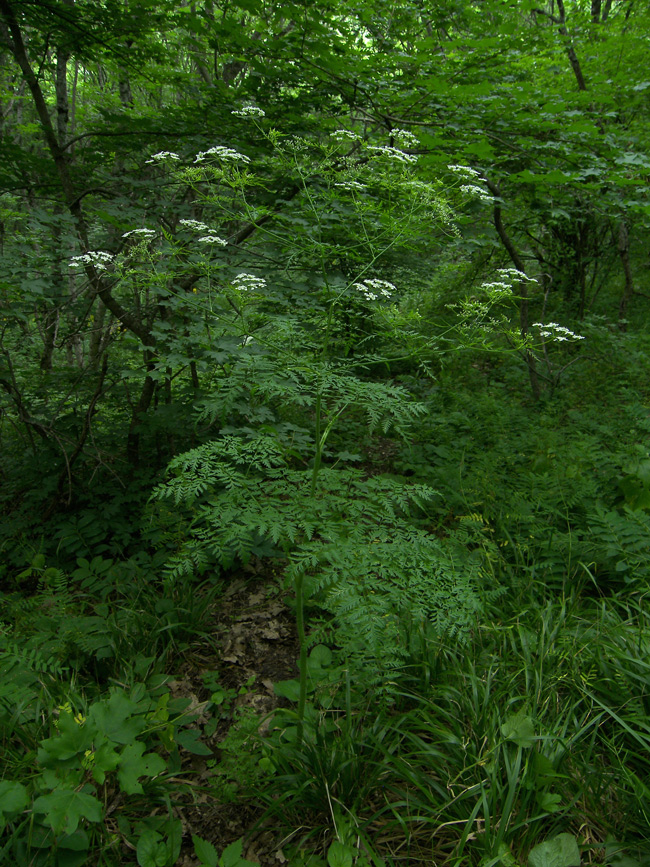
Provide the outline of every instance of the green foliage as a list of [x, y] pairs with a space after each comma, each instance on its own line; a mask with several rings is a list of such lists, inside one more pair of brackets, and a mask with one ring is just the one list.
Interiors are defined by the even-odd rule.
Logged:
[[195, 852], [199, 860], [201, 867], [253, 867], [253, 862], [248, 861], [242, 857], [243, 843], [241, 839], [234, 842], [225, 848], [220, 857], [214, 846], [209, 842], [195, 835], [192, 838]]
[[591, 552], [594, 559], [608, 569], [608, 587], [615, 587], [618, 579], [644, 592], [650, 578], [650, 556], [647, 543], [650, 533], [650, 516], [644, 512], [632, 509], [626, 505], [622, 511], [598, 509], [590, 517], [590, 531], [592, 535]]
[[245, 799], [254, 795], [257, 790], [265, 785], [268, 778], [268, 764], [263, 757], [262, 747], [258, 738], [259, 718], [255, 713], [244, 711], [236, 714], [226, 736], [219, 742], [219, 760], [208, 760], [208, 766], [211, 770], [209, 781], [210, 792], [222, 803], [240, 803]]
[[[647, 862], [650, 686], [647, 599], [650, 561], [649, 347], [647, 322], [648, 156], [647, 6], [637, 3], [363, 2], [66, 2], [30, 3], [2, 0], [0, 82], [0, 745], [5, 763], [0, 788], [1, 860], [44, 867], [123, 864], [171, 867], [181, 859], [187, 793], [178, 781], [186, 772], [203, 796], [265, 809], [275, 831], [285, 822], [289, 864], [379, 867], [389, 860], [460, 867], [571, 867], [580, 861], [637, 867]], [[237, 700], [258, 678], [247, 669], [242, 685], [207, 676], [211, 718], [200, 722], [208, 739], [234, 720], [215, 757], [163, 686], [168, 671], [202, 665], [223, 672], [211, 616], [222, 588], [244, 568], [281, 579], [293, 595], [299, 650], [298, 677], [274, 684], [283, 705], [263, 738], [255, 714], [236, 712]], [[242, 840], [224, 848], [194, 835], [195, 854], [206, 867], [246, 865]]]
[[[60, 706], [52, 717], [51, 736], [42, 739], [34, 755], [35, 765], [28, 785], [6, 781], [1, 784], [0, 799], [3, 827], [8, 840], [3, 851], [19, 859], [24, 855], [34, 859], [33, 863], [45, 863], [48, 851], [64, 865], [67, 849], [84, 853], [78, 858], [89, 859], [92, 849], [106, 845], [99, 825], [105, 821], [107, 803], [117, 798], [122, 815], [138, 815], [137, 795], [164, 802], [179, 785], [171, 779], [178, 764], [178, 744], [182, 743], [183, 729], [193, 718], [182, 713], [189, 702], [170, 701], [170, 694], [161, 688], [149, 691], [142, 683], [128, 691], [114, 687], [107, 697], [90, 703], [85, 712], [75, 713], [69, 703]], [[180, 823], [173, 819], [166, 839], [155, 828], [145, 827], [137, 841], [138, 863], [144, 867], [175, 864], [180, 848]]]
[[165, 559], [158, 556], [151, 557], [143, 552], [128, 561], [116, 561], [98, 556], [91, 561], [79, 557], [78, 567], [70, 577], [52, 567], [46, 568], [40, 554], [34, 562], [38, 565], [23, 571], [17, 578], [21, 583], [32, 577], [39, 577], [38, 590], [28, 598], [17, 592], [2, 595], [6, 628], [4, 635], [0, 635], [0, 645], [4, 650], [5, 678], [15, 680], [24, 669], [53, 675], [68, 671], [91, 671], [101, 679], [130, 669], [137, 678], [143, 676], [154, 662], [183, 649], [192, 638], [201, 633], [209, 605], [219, 591], [219, 584], [214, 582], [200, 587], [171, 583], [161, 585], [158, 573]]
[[346, 658], [358, 663], [359, 676], [381, 677], [409, 653], [409, 636], [426, 620], [438, 635], [467, 629], [479, 607], [477, 587], [481, 573], [481, 558], [470, 556], [459, 538], [441, 539], [414, 524], [410, 512], [433, 498], [434, 492], [422, 485], [406, 485], [378, 477], [366, 479], [359, 471], [321, 469], [316, 490], [312, 491], [311, 472], [288, 469], [274, 437], [260, 435], [250, 442], [230, 437], [213, 442], [175, 460], [171, 465], [172, 481], [156, 490], [155, 498], [170, 498], [189, 509], [188, 524], [190, 531], [188, 542], [169, 564], [174, 576], [186, 575], [209, 558], [223, 568], [266, 549], [289, 556], [288, 580], [305, 575], [308, 596], [336, 617], [338, 641]]
[[398, 753], [403, 736], [392, 731], [390, 723], [383, 714], [365, 707], [353, 713], [350, 698], [348, 677], [348, 709], [319, 709], [309, 704], [305, 715], [304, 740], [297, 739], [299, 718], [295, 712], [280, 711], [273, 720], [273, 733], [261, 744], [266, 758], [261, 761], [271, 774], [260, 783], [256, 796], [267, 808], [265, 815], [290, 823], [308, 819], [312, 826], [327, 827], [331, 818], [332, 804], [336, 804], [337, 816], [346, 816], [363, 827], [364, 813], [394, 776], [393, 762], [390, 756]]
[[575, 867], [580, 867], [581, 862], [579, 849], [575, 838], [569, 834], [561, 834], [535, 846], [528, 856], [528, 867]]

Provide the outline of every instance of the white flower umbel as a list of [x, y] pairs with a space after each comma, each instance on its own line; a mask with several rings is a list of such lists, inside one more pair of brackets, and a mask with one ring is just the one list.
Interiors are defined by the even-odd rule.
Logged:
[[342, 189], [346, 191], [355, 192], [361, 192], [366, 190], [367, 186], [365, 184], [352, 180], [340, 182], [334, 184], [334, 187]]
[[359, 141], [360, 137], [357, 133], [344, 129], [340, 129], [333, 132], [331, 136], [334, 140], [339, 142], [346, 141]]
[[569, 329], [554, 322], [546, 323], [537, 322], [532, 325], [533, 328], [539, 328], [540, 337], [557, 342], [564, 342], [574, 340], [582, 340], [586, 337], [574, 333]]
[[470, 167], [461, 165], [451, 164], [447, 166], [450, 171], [457, 175], [464, 180], [473, 180], [476, 178], [480, 178], [480, 172]]
[[461, 185], [460, 190], [467, 195], [480, 200], [480, 201], [492, 204], [494, 200], [492, 196], [484, 189], [475, 184], [468, 184], [466, 185]]
[[501, 281], [494, 281], [492, 282], [485, 282], [482, 284], [482, 288], [490, 290], [497, 290], [502, 289], [507, 290], [511, 290], [511, 284]]
[[226, 240], [214, 235], [207, 235], [199, 238], [198, 241], [199, 243], [208, 244], [215, 244], [224, 247], [228, 245]]
[[300, 136], [289, 136], [282, 141], [282, 149], [295, 152], [302, 152], [308, 150], [308, 143], [306, 139]]
[[209, 231], [209, 226], [202, 222], [196, 220], [190, 219], [181, 219], [178, 224], [186, 228], [192, 230], [198, 231], [205, 232]]
[[223, 146], [214, 146], [206, 151], [197, 153], [194, 163], [203, 162], [207, 156], [212, 156], [221, 161], [232, 163], [241, 163], [246, 164], [250, 163], [250, 158], [230, 148]]
[[114, 255], [101, 251], [89, 251], [89, 252], [70, 258], [69, 267], [74, 268], [82, 268], [88, 265], [93, 265], [98, 271], [107, 270], [107, 266], [113, 263]]
[[128, 238], [132, 236], [137, 236], [143, 239], [148, 239], [153, 238], [157, 234], [155, 230], [150, 229], [146, 228], [141, 228], [132, 230], [123, 234], [121, 238]]
[[240, 109], [234, 110], [231, 113], [232, 115], [244, 118], [260, 118], [265, 117], [265, 112], [261, 109], [257, 107], [253, 106], [245, 106]]
[[416, 136], [408, 130], [393, 128], [390, 133], [391, 137], [395, 138], [402, 146], [409, 147], [415, 147], [419, 145], [419, 142]]
[[501, 281], [494, 281], [492, 282], [486, 282], [481, 285], [482, 290], [486, 293], [489, 299], [495, 301], [500, 298], [504, 298], [513, 294], [511, 284]]
[[489, 301], [494, 302], [513, 295], [512, 287], [514, 283], [537, 283], [536, 279], [532, 278], [515, 268], [502, 268], [497, 270], [498, 280], [488, 281], [481, 284], [481, 288]]
[[233, 287], [239, 291], [247, 292], [262, 291], [266, 286], [266, 280], [264, 279], [248, 273], [240, 273], [233, 279], [232, 283]]
[[390, 298], [392, 293], [396, 291], [396, 287], [391, 283], [387, 281], [378, 279], [366, 279], [361, 282], [352, 284], [352, 287], [363, 295], [366, 300], [370, 301], [374, 301], [381, 297]]
[[372, 154], [378, 157], [381, 157], [405, 164], [413, 163], [417, 162], [418, 157], [415, 155], [408, 154], [396, 148], [388, 146], [368, 146], [367, 150]]
[[145, 161], [148, 164], [167, 161], [179, 161], [180, 159], [179, 155], [172, 152], [162, 151], [152, 155], [151, 158]]
[[497, 269], [497, 274], [502, 280], [509, 281], [513, 281], [531, 283], [537, 283], [538, 281], [534, 278], [530, 277], [523, 272], [515, 268], [512, 267], [506, 268]]

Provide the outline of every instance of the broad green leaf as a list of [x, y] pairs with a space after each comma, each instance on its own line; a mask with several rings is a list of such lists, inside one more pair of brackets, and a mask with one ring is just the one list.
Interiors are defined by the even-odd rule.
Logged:
[[126, 794], [143, 794], [143, 787], [138, 781], [141, 776], [153, 777], [165, 770], [166, 764], [162, 757], [154, 753], [148, 753], [144, 755], [145, 746], [141, 741], [127, 746], [122, 753], [117, 773], [120, 786]]
[[168, 857], [168, 849], [162, 836], [156, 831], [148, 827], [141, 835], [138, 840], [136, 850], [137, 860], [140, 867], [165, 867], [169, 864]]
[[350, 846], [339, 841], [334, 841], [330, 846], [328, 851], [327, 860], [329, 867], [352, 867], [355, 850]]
[[69, 789], [59, 789], [47, 795], [41, 796], [35, 800], [33, 808], [36, 813], [44, 813], [48, 824], [57, 836], [63, 832], [67, 835], [72, 835], [76, 830], [80, 820], [84, 818], [91, 822], [100, 822], [103, 815], [102, 803], [90, 794]]
[[137, 703], [133, 701], [121, 690], [116, 690], [109, 698], [92, 705], [88, 714], [89, 720], [93, 720], [98, 729], [110, 740], [119, 744], [131, 744], [142, 731], [145, 725], [143, 717], [132, 717], [138, 708]]
[[311, 651], [309, 655], [309, 661], [318, 666], [323, 668], [327, 667], [331, 664], [333, 657], [332, 651], [327, 646], [320, 644], [322, 645], [316, 645]]
[[503, 841], [498, 848], [498, 856], [500, 860], [501, 867], [519, 867], [519, 863], [512, 853], [510, 847]]
[[201, 838], [196, 835], [192, 835], [192, 839], [196, 856], [198, 857], [201, 863], [201, 867], [218, 867], [219, 860], [217, 851], [212, 843]]
[[83, 828], [79, 828], [74, 832], [75, 833], [62, 838], [58, 842], [58, 849], [66, 849], [77, 852], [81, 852], [88, 849], [90, 844], [90, 839], [88, 834]]
[[336, 453], [337, 459], [341, 461], [354, 461], [354, 462], [363, 460], [363, 456], [357, 453], [355, 453], [345, 450]]
[[212, 751], [204, 744], [200, 740], [200, 732], [195, 729], [187, 729], [176, 732], [175, 737], [176, 742], [186, 750], [191, 753], [197, 755], [212, 755]]
[[57, 856], [56, 867], [87, 867], [88, 861], [88, 855], [87, 851], [75, 851], [62, 849], [59, 847], [57, 851]]
[[548, 792], [538, 793], [536, 797], [539, 807], [544, 811], [550, 813], [556, 813], [560, 808], [562, 798], [559, 794]]
[[465, 146], [464, 150], [469, 155], [480, 160], [491, 160], [494, 156], [494, 149], [486, 139], [475, 142], [473, 142]]
[[274, 684], [274, 691], [276, 695], [286, 698], [293, 702], [297, 702], [299, 700], [300, 688], [300, 683], [296, 680], [287, 680], [283, 681], [280, 681]]
[[88, 719], [82, 724], [76, 720], [73, 714], [65, 711], [60, 714], [57, 726], [58, 730], [52, 737], [42, 740], [37, 755], [39, 764], [43, 767], [50, 767], [65, 763], [91, 748], [97, 731], [93, 723]]
[[100, 785], [104, 783], [107, 773], [113, 772], [119, 764], [121, 759], [121, 755], [113, 749], [112, 745], [108, 743], [104, 743], [96, 749], [92, 756], [92, 775], [96, 782]]
[[534, 847], [528, 855], [528, 867], [580, 867], [581, 862], [579, 849], [574, 836], [567, 833], [563, 833]]
[[224, 849], [219, 861], [219, 867], [258, 867], [254, 863], [244, 859], [242, 855], [243, 847], [243, 840], [240, 838]]
[[644, 867], [648, 863], [646, 859], [643, 859], [643, 863], [636, 858], [626, 854], [627, 847], [608, 836], [605, 849], [606, 855], [606, 864], [610, 867]]
[[522, 748], [528, 748], [532, 746], [535, 740], [534, 733], [534, 726], [532, 718], [526, 714], [523, 709], [515, 714], [509, 716], [501, 727], [501, 732], [504, 738], [512, 741]]
[[10, 781], [0, 781], [0, 823], [7, 814], [18, 813], [25, 809], [29, 801], [29, 797], [26, 787], [21, 783]]

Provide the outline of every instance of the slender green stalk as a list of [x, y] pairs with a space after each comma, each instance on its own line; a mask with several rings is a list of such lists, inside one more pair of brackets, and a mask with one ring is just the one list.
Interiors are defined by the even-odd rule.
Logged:
[[318, 473], [321, 465], [322, 449], [323, 445], [321, 435], [321, 405], [322, 401], [320, 391], [319, 391], [316, 398], [316, 402], [315, 413], [316, 417], [315, 422], [315, 443], [316, 449], [314, 457], [314, 463], [311, 484], [311, 495], [314, 496], [315, 492]]
[[303, 592], [304, 576], [301, 572], [296, 575], [294, 586], [296, 599], [296, 624], [299, 643], [299, 691], [297, 737], [298, 746], [302, 743], [304, 735], [304, 718], [307, 689], [307, 651], [304, 626], [304, 596]]

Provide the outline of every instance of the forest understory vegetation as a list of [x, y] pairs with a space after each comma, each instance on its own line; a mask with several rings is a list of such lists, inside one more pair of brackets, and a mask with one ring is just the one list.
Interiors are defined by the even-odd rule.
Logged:
[[648, 132], [647, 9], [627, 0], [531, 4], [409, 2], [315, 3], [48, 0], [42, 4], [0, 0], [0, 862], [35, 867], [282, 867], [582, 867], [650, 867], [650, 398]]

